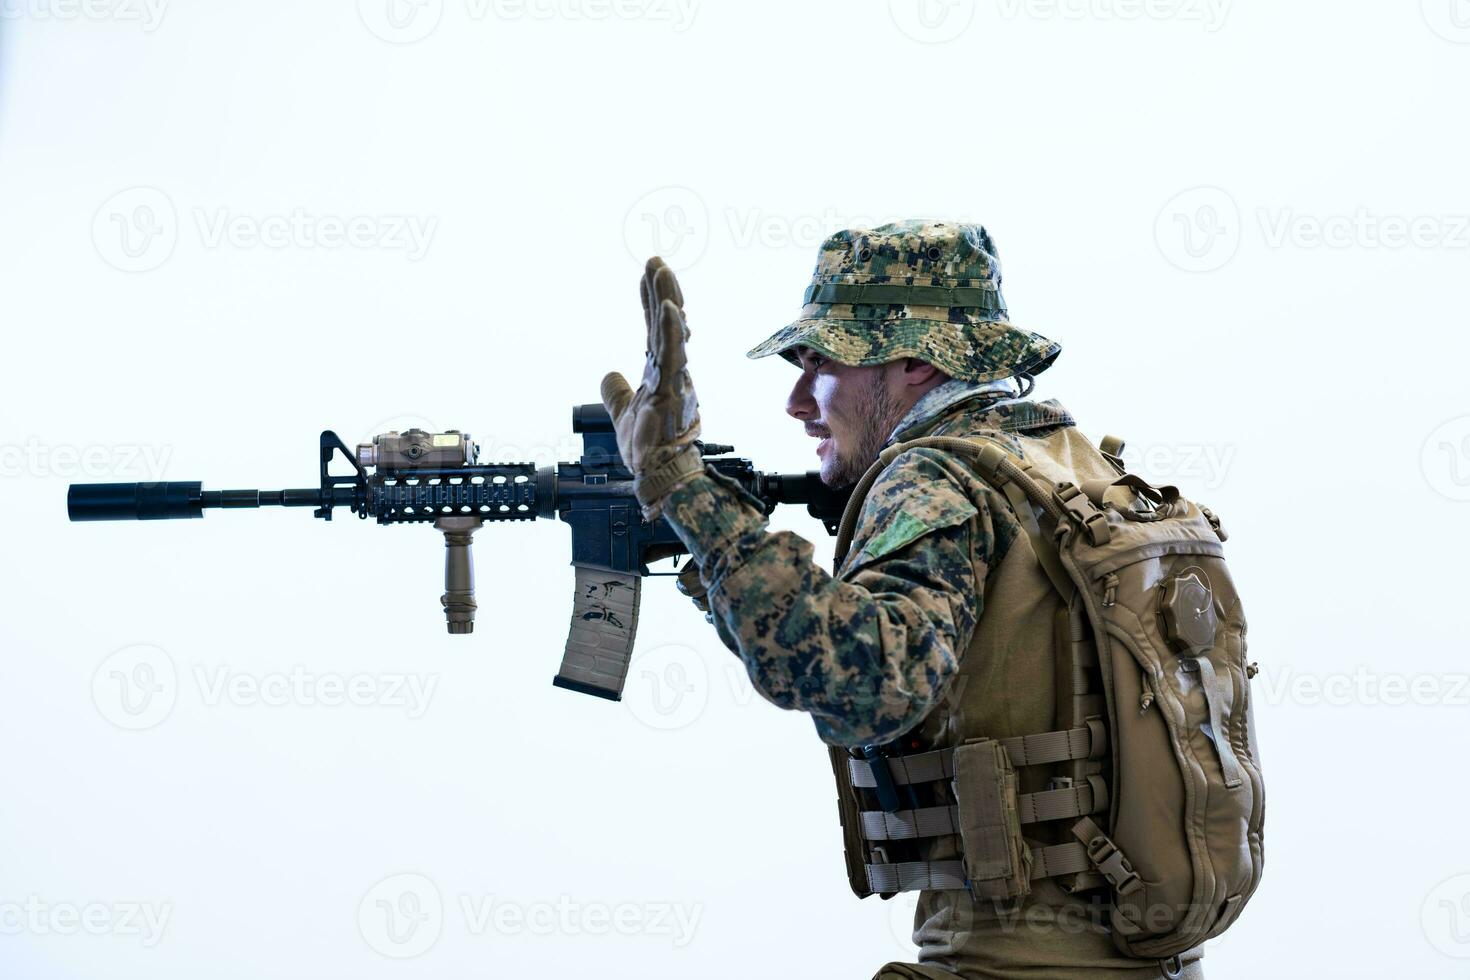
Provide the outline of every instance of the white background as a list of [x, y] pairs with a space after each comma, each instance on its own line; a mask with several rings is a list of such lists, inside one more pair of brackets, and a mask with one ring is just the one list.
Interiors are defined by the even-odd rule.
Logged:
[[[1270, 805], [1265, 882], [1241, 922], [1207, 952], [1210, 977], [1448, 977], [1470, 970], [1470, 856], [1463, 840], [1467, 719], [1464, 572], [1470, 494], [1464, 93], [1470, 80], [1470, 7], [1462, 0], [1108, 0], [618, 1], [375, 0], [291, 3], [4, 0], [0, 37], [0, 261], [3, 307], [0, 737], [6, 760], [0, 831], [0, 977], [26, 978], [867, 977], [886, 960], [906, 958], [908, 902], [855, 901], [845, 885], [828, 762], [806, 718], [770, 707], [667, 579], [649, 581], [628, 695], [620, 706], [551, 688], [572, 597], [566, 526], [541, 521], [479, 534], [480, 625], [473, 638], [445, 636], [440, 609], [442, 542], [433, 530], [313, 520], [307, 511], [212, 514], [200, 523], [69, 525], [62, 504], [70, 481], [202, 479], [209, 488], [311, 486], [320, 428], [351, 441], [411, 424], [470, 430], [492, 460], [573, 458], [569, 406], [594, 400], [604, 371], [638, 372], [643, 347], [635, 284], [645, 255], [661, 250], [682, 273], [706, 434], [777, 471], [814, 467], [813, 444], [782, 411], [791, 368], [741, 355], [796, 313], [821, 237], [837, 227], [918, 215], [984, 221], [1000, 243], [1013, 318], [1066, 345], [1037, 395], [1062, 399], [1088, 434], [1128, 436], [1133, 467], [1213, 506], [1233, 534], [1227, 551], [1248, 607]], [[278, 685], [365, 684], [358, 704]], [[831, 540], [799, 512], [774, 521], [812, 537], [825, 563]]]

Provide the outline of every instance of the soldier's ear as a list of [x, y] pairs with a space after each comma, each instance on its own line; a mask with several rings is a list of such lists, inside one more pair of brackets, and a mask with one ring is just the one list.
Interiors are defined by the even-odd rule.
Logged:
[[912, 357], [904, 359], [903, 372], [905, 383], [912, 385], [923, 385], [935, 381], [935, 379], [944, 380], [945, 376], [939, 369], [924, 361]]

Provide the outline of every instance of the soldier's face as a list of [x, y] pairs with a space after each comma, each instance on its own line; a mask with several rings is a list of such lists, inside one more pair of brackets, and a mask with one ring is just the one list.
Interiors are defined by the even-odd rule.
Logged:
[[807, 434], [819, 440], [816, 447], [822, 481], [829, 486], [840, 487], [855, 483], [876, 459], [891, 432], [918, 396], [910, 397], [901, 371], [894, 371], [894, 365], [854, 367], [838, 364], [803, 346], [796, 351], [803, 370], [787, 401], [786, 411], [804, 423]]

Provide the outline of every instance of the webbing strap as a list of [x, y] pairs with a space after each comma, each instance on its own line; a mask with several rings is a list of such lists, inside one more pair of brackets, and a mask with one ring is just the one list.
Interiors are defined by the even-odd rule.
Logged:
[[1095, 749], [1100, 753], [1106, 745], [1106, 735], [1101, 725], [1095, 725], [1005, 739], [1001, 740], [1015, 766], [1043, 765], [1092, 757]]
[[[959, 834], [958, 806], [950, 805], [894, 811], [863, 811], [859, 814], [863, 837], [869, 841], [906, 840]], [[1106, 794], [1099, 779], [1096, 789], [1089, 783], [1017, 796], [1019, 822], [1025, 824], [1078, 817], [1096, 812], [1106, 805]]]
[[889, 893], [922, 890], [953, 890], [964, 889], [967, 885], [962, 862], [957, 860], [928, 862], [923, 861], [864, 865], [869, 887], [875, 893]]
[[1030, 846], [1030, 852], [1032, 859], [1032, 879], [1055, 877], [1087, 871], [1092, 867], [1086, 848], [1081, 844], [1074, 841], [1062, 844], [1044, 847]]
[[1064, 604], [1070, 600], [1075, 589], [1075, 584], [1061, 564], [1055, 544], [1046, 538], [1040, 526], [1031, 500], [1016, 482], [1008, 480], [1001, 484], [1001, 488], [1010, 503], [1019, 523], [1026, 532], [1036, 559], [1063, 599]]
[[[875, 893], [888, 893], [921, 890], [942, 890], [965, 889], [966, 883], [962, 861], [957, 860], [864, 864], [869, 887]], [[1079, 843], [1071, 842], [1052, 846], [1028, 845], [1032, 862], [1030, 876], [1032, 880], [1079, 873], [1090, 869], [1091, 865], [1086, 848]]]
[[[1014, 766], [1032, 766], [1089, 758], [1094, 747], [1093, 729], [1085, 726], [1071, 729], [1009, 738], [1000, 740]], [[952, 748], [885, 759], [895, 786], [937, 781], [950, 778], [954, 775]], [[848, 765], [852, 786], [872, 790], [877, 785], [869, 760], [848, 758]], [[1102, 735], [1101, 726], [1097, 726], [1098, 735]]]
[[1228, 789], [1242, 785], [1241, 769], [1226, 729], [1223, 712], [1228, 709], [1228, 700], [1218, 675], [1208, 657], [1191, 658], [1197, 666], [1210, 718], [1210, 739], [1216, 749], [1220, 763], [1224, 784]]
[[880, 811], [863, 811], [859, 814], [864, 838], [871, 841], [894, 840], [907, 840], [957, 834], [957, 806], [949, 805], [892, 812]]
[[[885, 759], [895, 785], [907, 785], [926, 782], [934, 782], [950, 778], [954, 775], [953, 750], [947, 749]], [[872, 765], [868, 760], [849, 758], [848, 764], [852, 785], [857, 788], [872, 789], [877, 785]]]
[[1004, 313], [1006, 309], [997, 288], [928, 286], [885, 283], [861, 284], [828, 283], [810, 285], [804, 296], [804, 304], [898, 305], [981, 308], [990, 311]]
[[[1017, 796], [1020, 819], [1022, 824], [1077, 817], [1093, 813], [1105, 804], [1105, 791], [1095, 792], [1092, 783], [1081, 783], [1074, 786], [1021, 795]], [[1101, 789], [1101, 779], [1097, 785]]]

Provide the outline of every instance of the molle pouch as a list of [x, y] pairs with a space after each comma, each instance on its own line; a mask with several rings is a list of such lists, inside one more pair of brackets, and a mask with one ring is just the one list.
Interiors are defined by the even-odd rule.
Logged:
[[966, 742], [955, 748], [953, 791], [956, 801], [958, 833], [962, 841], [964, 873], [972, 893], [978, 897], [1005, 899], [1029, 895], [1032, 866], [1030, 854], [1022, 838], [1016, 774], [1008, 753], [1002, 743], [994, 739], [979, 739]]

